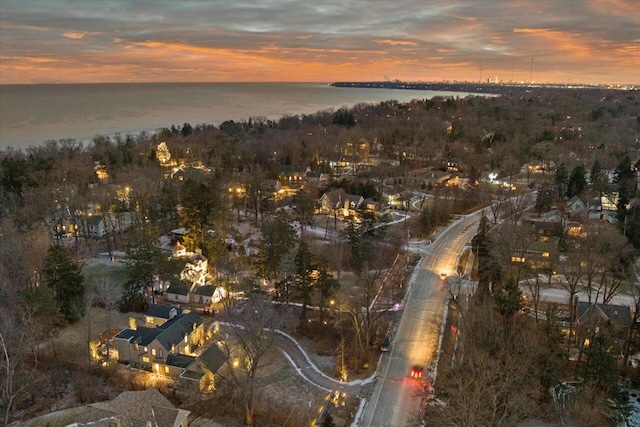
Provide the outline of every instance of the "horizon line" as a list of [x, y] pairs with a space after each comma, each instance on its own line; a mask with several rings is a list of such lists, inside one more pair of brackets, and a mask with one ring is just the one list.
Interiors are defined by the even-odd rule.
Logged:
[[422, 84], [472, 84], [496, 86], [550, 86], [554, 85], [571, 86], [589, 86], [593, 87], [610, 86], [627, 86], [640, 87], [640, 83], [593, 83], [571, 82], [528, 82], [524, 81], [516, 82], [511, 81], [498, 83], [483, 82], [470, 80], [395, 80], [346, 80], [324, 81], [141, 81], [105, 82], [47, 82], [25, 83], [0, 83], [0, 86], [26, 86], [49, 85], [99, 85], [122, 84], [232, 84], [322, 84], [331, 85], [335, 83], [399, 83]]

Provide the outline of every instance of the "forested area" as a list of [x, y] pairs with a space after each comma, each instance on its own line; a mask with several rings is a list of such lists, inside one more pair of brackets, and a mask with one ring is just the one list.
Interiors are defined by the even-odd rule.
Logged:
[[[159, 237], [177, 227], [185, 228], [184, 246], [190, 251], [200, 250], [216, 273], [216, 281], [234, 291], [252, 292], [263, 281], [274, 285], [274, 300], [302, 304], [293, 324], [301, 335], [328, 333], [353, 356], [338, 369], [356, 371], [372, 363], [371, 344], [380, 338], [378, 316], [367, 310], [384, 274], [410, 235], [424, 238], [451, 219], [451, 215], [490, 205], [505, 219], [500, 229], [489, 234], [490, 219], [485, 219], [472, 247], [479, 261], [477, 302], [461, 310], [464, 314], [463, 357], [458, 370], [451, 370], [442, 391], [450, 403], [443, 412], [450, 425], [509, 425], [551, 405], [548, 388], [569, 377], [564, 345], [550, 311], [538, 319], [523, 314], [519, 282], [538, 277], [541, 270], [527, 271], [525, 266], [511, 264], [512, 249], [524, 249], [535, 237], [518, 225], [524, 210], [486, 182], [489, 172], [506, 182], [527, 182], [522, 190], [537, 190], [536, 209], [539, 215], [577, 195], [588, 198], [616, 193], [617, 222], [589, 226], [588, 236], [561, 236], [557, 246], [568, 260], [555, 270], [571, 283], [587, 283], [587, 289], [612, 294], [633, 283], [633, 261], [640, 246], [640, 204], [636, 200], [640, 150], [640, 96], [635, 92], [594, 89], [516, 89], [500, 97], [435, 98], [403, 104], [394, 101], [269, 120], [258, 116], [239, 123], [171, 125], [155, 134], [97, 136], [86, 145], [74, 140], [48, 141], [36, 148], [0, 152], [0, 288], [1, 404], [5, 424], [15, 412], [36, 404], [53, 401], [60, 393], [60, 374], [82, 366], [89, 376], [91, 362], [58, 358], [52, 337], [66, 325], [84, 321], [91, 306], [142, 311], [154, 278], [168, 279], [181, 272], [160, 250]], [[320, 195], [335, 188], [383, 203], [383, 189], [392, 185], [433, 197], [400, 231], [387, 232], [374, 217], [347, 223], [345, 232], [325, 246], [312, 243], [308, 235]], [[617, 344], [593, 336], [586, 364], [571, 371], [589, 385], [588, 391], [571, 412], [594, 422], [606, 419], [607, 398], [618, 391], [609, 371], [604, 371]], [[104, 252], [125, 254], [126, 280], [114, 287], [84, 280], [83, 264]], [[318, 305], [321, 326], [330, 318], [330, 303], [339, 292], [342, 272], [351, 274], [361, 294], [343, 305], [345, 316], [330, 321], [331, 331], [309, 328], [308, 306]], [[280, 180], [283, 167], [331, 176], [326, 186], [309, 182], [295, 196], [275, 197], [268, 183]], [[425, 184], [426, 171], [444, 171], [449, 158], [461, 159], [458, 175], [470, 184], [464, 188]], [[225, 239], [236, 237], [241, 217], [262, 237], [254, 244], [255, 252], [229, 250]], [[100, 237], [91, 236], [91, 214], [113, 222], [112, 232]], [[370, 162], [361, 162], [353, 146], [362, 142], [370, 144]], [[91, 377], [74, 378], [79, 396], [91, 389]], [[627, 337], [625, 355], [637, 347], [637, 337]], [[339, 173], [340, 164], [359, 164], [347, 173]], [[47, 357], [44, 368], [40, 350], [51, 347]], [[345, 336], [353, 337], [353, 347], [346, 349]], [[540, 165], [540, 173], [534, 173], [525, 165]], [[188, 172], [174, 168], [191, 164]], [[236, 281], [240, 271], [251, 273]], [[488, 386], [502, 389], [487, 394]], [[88, 400], [98, 400], [95, 389]]]

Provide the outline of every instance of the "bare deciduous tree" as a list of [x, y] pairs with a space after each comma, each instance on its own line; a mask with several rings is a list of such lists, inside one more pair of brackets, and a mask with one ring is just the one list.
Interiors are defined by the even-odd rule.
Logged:
[[229, 323], [224, 325], [225, 329], [230, 328], [232, 333], [229, 335], [218, 332], [216, 337], [220, 348], [225, 353], [229, 368], [227, 375], [221, 374], [221, 378], [232, 383], [242, 398], [245, 416], [245, 424], [250, 426], [254, 425], [255, 398], [255, 383], [259, 371], [263, 366], [265, 353], [271, 348], [274, 340], [274, 335], [280, 323], [279, 318], [270, 302], [257, 296], [255, 296], [246, 301], [236, 323]]
[[109, 366], [110, 356], [111, 325], [110, 323], [112, 310], [113, 311], [118, 308], [123, 296], [123, 289], [121, 285], [116, 283], [110, 279], [105, 278], [98, 281], [95, 285], [96, 298], [104, 307], [106, 311], [106, 328], [107, 330], [106, 345], [107, 368]]

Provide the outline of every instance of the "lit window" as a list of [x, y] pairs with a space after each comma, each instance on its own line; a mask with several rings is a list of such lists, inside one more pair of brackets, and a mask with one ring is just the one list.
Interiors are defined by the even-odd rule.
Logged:
[[136, 351], [139, 350], [139, 346], [138, 343], [134, 343], [134, 348]]
[[149, 361], [149, 357], [147, 356], [143, 356], [142, 359], [144, 363], [148, 363]]
[[543, 252], [542, 255], [542, 257], [548, 257], [550, 256], [549, 252]]
[[151, 351], [152, 356], [156, 356], [156, 350], [154, 347]]
[[165, 366], [164, 368], [165, 374], [169, 374], [170, 373], [170, 369], [169, 366]]

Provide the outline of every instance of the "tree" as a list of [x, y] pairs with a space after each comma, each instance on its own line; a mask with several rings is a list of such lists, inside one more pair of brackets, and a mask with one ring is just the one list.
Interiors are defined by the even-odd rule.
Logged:
[[539, 215], [550, 210], [557, 196], [556, 192], [552, 184], [548, 183], [542, 183], [538, 188], [535, 205], [536, 210]]
[[429, 236], [433, 230], [433, 228], [431, 220], [431, 216], [428, 208], [425, 204], [421, 211], [420, 218], [420, 225], [421, 231], [423, 236]]
[[226, 357], [228, 363], [231, 368], [229, 376], [221, 378], [232, 383], [243, 402], [245, 417], [245, 424], [249, 426], [254, 425], [255, 394], [254, 396], [255, 382], [259, 371], [263, 366], [263, 357], [273, 344], [276, 331], [280, 324], [280, 320], [269, 301], [259, 294], [252, 294], [247, 301], [237, 324], [228, 324], [232, 331], [232, 335], [223, 337], [221, 333], [217, 335], [218, 342]]
[[[185, 180], [182, 188], [181, 207], [179, 217], [180, 224], [185, 228], [184, 245], [188, 250], [193, 251], [198, 248], [205, 249], [204, 243], [207, 226], [212, 224], [217, 221], [222, 220], [228, 216], [226, 193], [221, 191], [218, 180], [213, 176], [208, 182], [199, 183], [191, 179]], [[207, 256], [206, 251], [203, 255]]]
[[95, 291], [98, 302], [103, 305], [107, 313], [106, 320], [107, 339], [106, 340], [107, 366], [109, 366], [110, 358], [110, 343], [111, 337], [110, 333], [111, 325], [110, 321], [111, 319], [111, 313], [118, 308], [123, 296], [123, 290], [121, 286], [109, 279], [104, 278], [95, 283]]
[[263, 220], [261, 227], [262, 237], [258, 245], [259, 250], [257, 264], [260, 273], [262, 277], [272, 280], [276, 280], [279, 278], [280, 266], [284, 256], [290, 251], [295, 241], [296, 232], [291, 225], [288, 217], [283, 213], [278, 213]]
[[516, 281], [512, 278], [508, 278], [502, 289], [495, 294], [495, 298], [496, 308], [501, 315], [510, 320], [515, 314], [521, 310], [523, 306], [522, 293]]
[[606, 173], [602, 168], [600, 163], [598, 159], [596, 159], [593, 164], [589, 176], [589, 185], [591, 189], [592, 194], [597, 197], [601, 196], [606, 193], [610, 192], [609, 186], [609, 182], [608, 177]]
[[64, 247], [58, 245], [54, 245], [49, 248], [42, 273], [43, 282], [52, 292], [59, 310], [62, 314], [67, 322], [72, 323], [78, 320], [81, 316], [83, 312], [82, 301], [85, 291], [84, 278], [81, 271], [80, 266], [73, 261], [69, 253]]
[[335, 423], [331, 414], [327, 413], [323, 419], [321, 425], [320, 423], [320, 427], [335, 427]]
[[126, 243], [127, 261], [126, 271], [127, 279], [123, 299], [125, 305], [129, 308], [141, 309], [146, 304], [145, 295], [148, 291], [153, 301], [153, 285], [155, 278], [159, 271], [159, 267], [162, 256], [159, 239], [156, 237], [158, 233], [155, 227], [142, 223], [130, 230], [128, 239]]
[[615, 171], [614, 182], [617, 188], [619, 196], [617, 204], [617, 218], [623, 230], [627, 214], [627, 206], [630, 200], [635, 194], [637, 183], [636, 174], [632, 167], [629, 156], [625, 156], [620, 162]]
[[566, 197], [570, 199], [574, 196], [580, 195], [587, 187], [587, 184], [585, 176], [586, 172], [584, 165], [577, 165], [572, 171], [570, 176], [568, 180]]
[[340, 284], [338, 280], [334, 279], [327, 269], [320, 267], [320, 275], [317, 281], [317, 285], [319, 297], [320, 318], [318, 319], [322, 325], [324, 322], [327, 309], [327, 304], [340, 288]]
[[292, 197], [291, 202], [294, 218], [300, 223], [301, 229], [301, 236], [304, 235], [305, 226], [311, 225], [313, 221], [313, 217], [318, 206], [318, 202], [310, 196], [308, 192], [304, 190], [300, 190]]
[[477, 295], [481, 300], [491, 293], [491, 284], [496, 275], [494, 269], [498, 267], [495, 263], [491, 254], [492, 241], [489, 232], [489, 222], [483, 210], [477, 232], [471, 242], [472, 249], [476, 256], [478, 264], [478, 290]]
[[9, 345], [0, 331], [0, 349], [2, 354], [0, 356], [0, 368], [2, 372], [0, 388], [1, 393], [0, 396], [2, 404], [3, 416], [3, 426], [9, 426], [9, 418], [15, 399], [27, 388], [27, 383], [19, 384], [16, 377], [18, 366], [21, 361], [17, 354], [10, 354]]
[[567, 192], [569, 176], [569, 171], [563, 161], [558, 167], [555, 174], [554, 180], [558, 197], [564, 197]]
[[305, 242], [301, 242], [298, 247], [294, 260], [296, 273], [295, 279], [296, 287], [296, 296], [302, 303], [302, 308], [300, 316], [300, 329], [304, 331], [307, 326], [307, 307], [311, 304], [311, 300], [314, 290], [313, 286], [318, 274], [319, 274], [314, 257], [308, 246]]

